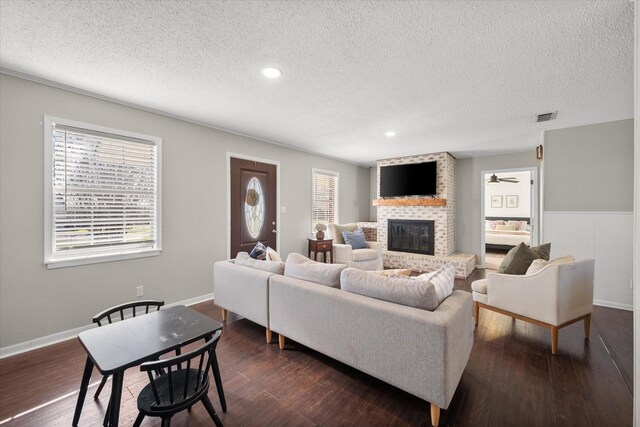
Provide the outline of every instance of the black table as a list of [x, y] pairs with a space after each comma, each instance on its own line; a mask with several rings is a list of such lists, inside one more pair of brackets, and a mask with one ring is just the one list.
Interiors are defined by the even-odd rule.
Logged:
[[[172, 307], [80, 333], [78, 339], [88, 354], [72, 424], [77, 427], [94, 364], [103, 375], [112, 375], [112, 390], [109, 404], [107, 426], [118, 426], [124, 371], [128, 368], [137, 366], [146, 361], [153, 360], [184, 345], [203, 339], [208, 339], [214, 333], [222, 328], [222, 324], [190, 308], [183, 306]], [[215, 352], [212, 361], [212, 368], [222, 408], [226, 413], [226, 403]]]

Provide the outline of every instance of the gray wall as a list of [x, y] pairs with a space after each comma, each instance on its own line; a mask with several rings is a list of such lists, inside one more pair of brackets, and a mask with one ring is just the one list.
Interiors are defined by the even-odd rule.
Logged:
[[377, 207], [372, 205], [372, 201], [377, 198], [377, 167], [371, 167], [369, 170], [370, 174], [370, 178], [369, 182], [370, 188], [370, 212], [369, 216], [371, 221], [377, 221]]
[[629, 212], [633, 211], [633, 170], [634, 166], [633, 127], [633, 119], [624, 120], [570, 128], [549, 131], [545, 132], [545, 180], [544, 207], [545, 211], [588, 211]]
[[456, 209], [455, 220], [456, 252], [479, 254], [481, 237], [484, 227], [480, 217], [481, 203], [481, 187], [483, 183], [480, 171], [523, 168], [528, 167], [538, 167], [539, 163], [535, 155], [535, 150], [530, 151], [471, 158], [456, 159]]
[[[279, 251], [285, 256], [292, 251], [306, 253], [306, 238], [311, 228], [311, 169], [315, 167], [340, 173], [339, 219], [344, 222], [369, 219], [369, 169], [247, 138], [5, 75], [0, 75], [0, 303], [0, 348], [89, 324], [92, 316], [100, 310], [122, 302], [135, 299], [135, 286], [144, 285], [146, 298], [162, 299], [169, 303], [212, 293], [213, 262], [226, 258], [226, 152], [232, 152], [280, 161], [281, 205], [288, 209], [281, 215]], [[43, 193], [43, 115], [48, 115], [161, 137], [163, 141], [163, 249], [161, 256], [48, 270], [43, 262]]]

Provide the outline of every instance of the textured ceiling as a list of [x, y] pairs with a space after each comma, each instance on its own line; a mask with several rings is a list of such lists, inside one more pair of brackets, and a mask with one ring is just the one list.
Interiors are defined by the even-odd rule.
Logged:
[[[270, 141], [358, 163], [371, 164], [376, 159], [446, 150], [459, 157], [529, 149], [540, 143], [540, 131], [633, 117], [633, 4], [627, 1], [510, 2], [312, 1], [283, 2], [129, 1], [0, 1], [0, 67]], [[267, 80], [260, 72], [267, 65], [283, 70], [280, 80]], [[559, 110], [556, 122], [534, 123], [536, 114]], [[385, 138], [386, 130], [396, 130], [396, 138]]]

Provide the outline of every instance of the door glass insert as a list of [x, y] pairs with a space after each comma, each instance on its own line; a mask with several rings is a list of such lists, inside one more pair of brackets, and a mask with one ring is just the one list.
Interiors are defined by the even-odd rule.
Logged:
[[249, 233], [252, 237], [257, 239], [264, 223], [265, 208], [264, 199], [264, 195], [262, 187], [259, 181], [255, 176], [248, 181], [245, 199], [245, 219]]

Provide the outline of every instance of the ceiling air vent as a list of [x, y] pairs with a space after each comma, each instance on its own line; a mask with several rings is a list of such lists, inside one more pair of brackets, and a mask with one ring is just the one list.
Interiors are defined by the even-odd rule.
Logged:
[[557, 111], [554, 112], [537, 115], [536, 122], [544, 122], [556, 119], [557, 113]]

